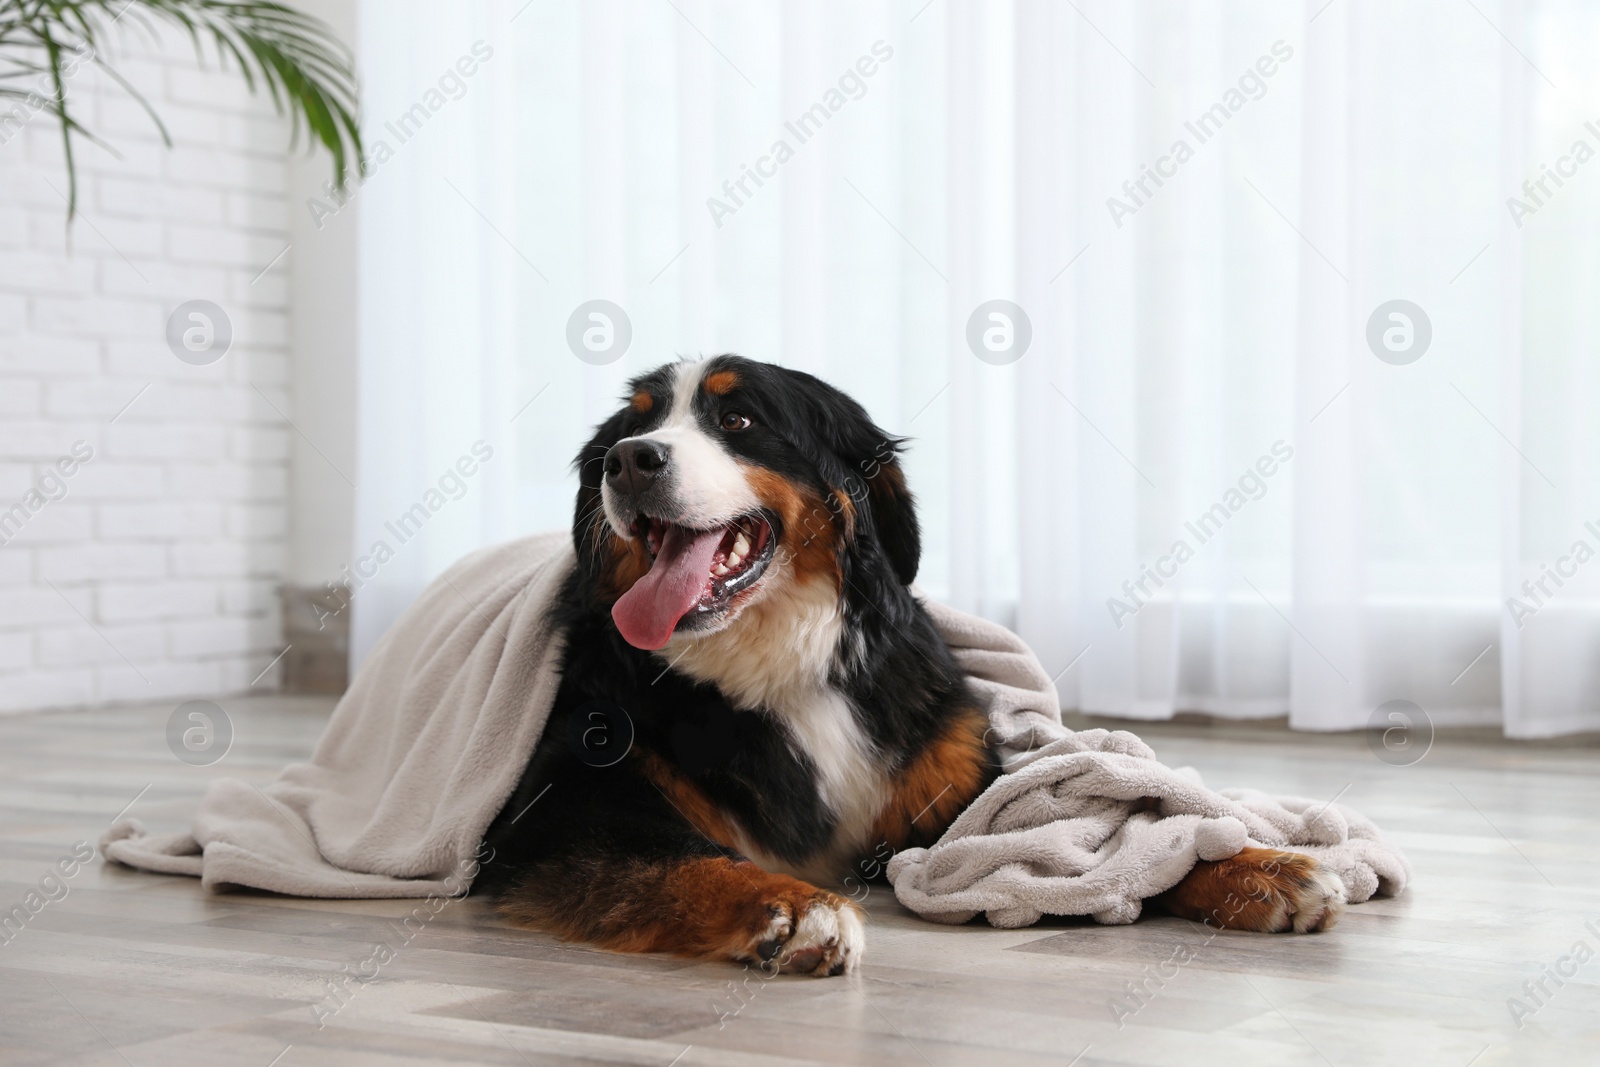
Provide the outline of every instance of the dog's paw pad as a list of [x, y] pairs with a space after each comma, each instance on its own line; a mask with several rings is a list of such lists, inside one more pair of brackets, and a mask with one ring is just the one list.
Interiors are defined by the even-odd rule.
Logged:
[[811, 974], [821, 976], [849, 973], [857, 967], [864, 949], [865, 936], [863, 916], [857, 905], [844, 897], [786, 877], [768, 876], [772, 881], [750, 903], [756, 908], [746, 911], [727, 953], [733, 959], [755, 965], [767, 973]]
[[863, 951], [865, 939], [864, 923], [858, 910], [852, 903], [829, 894], [815, 899], [805, 908], [791, 938], [778, 959], [779, 969], [785, 973], [805, 973], [821, 977], [849, 973], [857, 967]]
[[1318, 865], [1306, 872], [1303, 878], [1290, 892], [1294, 932], [1307, 933], [1329, 930], [1336, 924], [1346, 904], [1347, 896], [1343, 882], [1339, 875], [1325, 867]]

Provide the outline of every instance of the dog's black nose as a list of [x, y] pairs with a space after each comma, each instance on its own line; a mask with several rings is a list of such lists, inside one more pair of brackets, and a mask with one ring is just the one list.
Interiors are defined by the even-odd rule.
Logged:
[[615, 488], [623, 492], [636, 493], [648, 488], [657, 476], [667, 468], [670, 456], [667, 446], [651, 439], [631, 439], [620, 442], [609, 449], [606, 455], [604, 468], [607, 479]]

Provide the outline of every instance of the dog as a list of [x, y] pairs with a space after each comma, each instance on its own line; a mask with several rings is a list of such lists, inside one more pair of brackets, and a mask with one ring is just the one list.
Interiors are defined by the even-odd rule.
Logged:
[[[485, 836], [494, 856], [478, 881], [510, 922], [614, 950], [753, 963], [770, 971], [838, 976], [858, 967], [864, 950], [863, 912], [837, 889], [897, 849], [930, 845], [1001, 772], [984, 712], [910, 586], [918, 570], [921, 531], [899, 459], [906, 442], [881, 430], [855, 400], [811, 375], [730, 355], [668, 364], [631, 382], [623, 407], [599, 427], [574, 461], [580, 483], [572, 532], [577, 561], [552, 610], [565, 633], [561, 680], [548, 723], [515, 791]], [[1312, 931], [1332, 925], [1344, 900], [1338, 880], [1308, 856], [1250, 848], [1231, 860], [1202, 863], [1155, 904], [1227, 929]]]

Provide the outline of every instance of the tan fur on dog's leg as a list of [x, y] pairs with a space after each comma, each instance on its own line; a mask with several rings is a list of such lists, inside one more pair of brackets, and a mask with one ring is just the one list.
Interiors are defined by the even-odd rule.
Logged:
[[859, 908], [846, 898], [785, 875], [771, 873], [747, 861], [724, 858], [698, 858], [664, 862], [572, 858], [543, 866], [537, 883], [510, 892], [500, 911], [513, 922], [623, 952], [663, 952], [690, 958], [732, 960], [774, 967], [783, 972], [827, 976], [849, 973], [857, 967], [864, 949], [864, 926]]
[[1217, 861], [1202, 861], [1176, 886], [1151, 901], [1176, 915], [1220, 928], [1256, 931], [1310, 933], [1330, 929], [1337, 921], [1347, 900], [1341, 879], [1307, 855], [1261, 848], [1246, 848], [1233, 858]]

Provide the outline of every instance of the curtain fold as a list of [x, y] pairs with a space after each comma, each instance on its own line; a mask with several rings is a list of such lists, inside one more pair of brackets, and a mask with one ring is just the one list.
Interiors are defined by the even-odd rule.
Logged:
[[[1588, 113], [1600, 16], [1576, 1], [1245, 3], [1216, 8], [1105, 0], [739, 6], [710, 0], [435, 6], [367, 0], [361, 33], [370, 137], [421, 101], [428, 119], [362, 187], [359, 556], [479, 439], [495, 456], [355, 593], [358, 658], [429, 578], [473, 545], [571, 521], [571, 457], [632, 376], [672, 358], [732, 351], [820, 374], [859, 398], [888, 431], [911, 441], [906, 463], [926, 531], [921, 583], [937, 597], [1012, 626], [1037, 649], [1069, 708], [1146, 720], [1192, 710], [1236, 718], [1286, 716], [1296, 729], [1355, 729], [1404, 700], [1437, 725], [1497, 723], [1517, 737], [1600, 729], [1600, 514], [1595, 311], [1600, 117]], [[623, 308], [632, 342], [611, 359], [586, 358], [569, 344], [569, 319], [595, 299]], [[494, 53], [433, 110], [426, 92], [480, 40]]]

